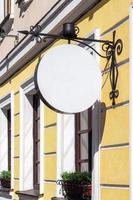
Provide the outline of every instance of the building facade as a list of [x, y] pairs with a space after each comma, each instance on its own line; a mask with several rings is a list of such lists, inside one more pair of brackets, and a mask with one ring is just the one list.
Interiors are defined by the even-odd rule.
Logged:
[[[42, 1], [40, 0], [0, 0], [0, 63], [0, 171], [7, 170], [11, 170], [11, 190], [0, 188], [0, 200], [11, 199], [15, 200], [20, 199], [24, 200], [37, 199], [49, 200], [53, 197], [62, 197], [60, 186], [55, 183], [63, 171], [73, 171], [77, 170], [84, 171], [88, 170], [92, 172], [92, 200], [132, 200], [133, 196], [133, 192], [132, 169], [133, 165], [132, 156], [132, 122], [133, 118], [132, 113], [132, 78], [129, 74], [129, 68], [132, 73], [132, 60], [128, 57], [132, 58], [132, 33], [133, 14], [131, 0], [59, 0]], [[116, 99], [116, 104], [112, 106], [112, 101], [109, 96], [111, 90], [110, 77], [110, 63], [106, 64], [107, 59], [100, 58], [92, 49], [86, 48], [94, 57], [97, 61], [101, 70], [103, 82], [102, 84], [101, 95], [94, 105], [86, 111], [74, 115], [56, 113], [45, 105], [41, 100], [35, 87], [35, 82], [34, 78], [35, 70], [40, 60], [48, 49], [67, 42], [63, 40], [55, 40], [51, 38], [46, 38], [46, 41], [38, 43], [31, 35], [24, 36], [17, 32], [23, 30], [34, 30], [37, 25], [41, 26], [40, 32], [45, 33], [59, 34], [62, 30], [62, 25], [66, 22], [74, 22], [80, 29], [79, 36], [81, 37], [105, 40], [112, 40], [114, 30], [116, 38], [122, 40], [123, 48], [121, 54], [116, 56], [116, 64], [119, 72], [118, 76], [117, 87], [120, 95]], [[88, 44], [102, 54], [104, 54], [100, 44], [92, 42]], [[3, 30], [6, 35], [2, 35]]]

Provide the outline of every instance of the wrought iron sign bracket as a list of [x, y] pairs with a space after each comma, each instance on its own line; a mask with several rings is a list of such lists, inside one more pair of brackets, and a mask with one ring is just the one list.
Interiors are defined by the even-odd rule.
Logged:
[[[95, 39], [85, 38], [78, 37], [79, 29], [79, 28], [72, 23], [66, 23], [64, 24], [63, 25], [63, 29], [62, 34], [58, 35], [41, 33], [42, 28], [38, 25], [34, 27], [32, 26], [30, 27], [30, 31], [25, 30], [19, 31], [18, 32], [25, 35], [31, 35], [31, 39], [34, 40], [35, 40], [39, 43], [41, 42], [45, 42], [47, 38], [60, 39], [67, 40], [70, 45], [71, 40], [72, 41], [74, 41], [84, 45], [92, 49], [96, 54], [105, 59], [106, 59], [106, 63], [105, 68], [107, 73], [108, 72], [109, 73], [111, 88], [111, 92], [109, 93], [109, 97], [112, 101], [112, 105], [115, 105], [115, 99], [119, 96], [119, 92], [117, 88], [118, 76], [118, 67], [116, 57], [120, 55], [122, 51], [123, 47], [123, 44], [121, 39], [115, 40], [116, 33], [114, 30], [113, 34], [113, 38], [112, 41], [108, 40], [99, 40]], [[97, 42], [102, 44], [102, 50], [104, 53], [104, 55], [101, 54], [89, 44], [91, 42]]]

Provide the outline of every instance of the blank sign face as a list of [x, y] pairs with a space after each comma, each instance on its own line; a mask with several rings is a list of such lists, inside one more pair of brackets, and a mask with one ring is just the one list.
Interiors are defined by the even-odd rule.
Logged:
[[93, 56], [89, 52], [83, 48], [76, 45], [66, 44], [62, 45], [49, 49], [43, 57], [38, 65], [36, 72], [36, 84], [40, 92], [43, 102], [58, 112], [69, 113], [77, 113], [85, 110], [92, 106], [95, 102], [100, 97], [101, 85], [101, 73], [97, 63]]

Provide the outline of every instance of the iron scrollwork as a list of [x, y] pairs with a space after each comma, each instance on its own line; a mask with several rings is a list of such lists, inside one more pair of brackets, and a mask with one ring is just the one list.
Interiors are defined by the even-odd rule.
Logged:
[[107, 60], [108, 63], [110, 60], [110, 65], [109, 74], [110, 82], [112, 90], [109, 95], [109, 96], [112, 101], [112, 105], [115, 105], [115, 100], [119, 95], [119, 91], [120, 90], [116, 89], [118, 80], [118, 76], [119, 74], [117, 60], [116, 58], [121, 54], [123, 49], [123, 45], [122, 40], [119, 39], [115, 41], [116, 31], [114, 31], [113, 34], [113, 43], [111, 45], [109, 44], [104, 43], [102, 46], [102, 50], [106, 52]]
[[[109, 94], [109, 96], [112, 101], [112, 105], [115, 105], [115, 99], [119, 96], [119, 92], [117, 88], [118, 77], [119, 71], [118, 73], [117, 56], [118, 56], [122, 53], [123, 45], [122, 41], [121, 39], [115, 40], [116, 33], [114, 30], [113, 35], [113, 39], [112, 41], [106, 40], [101, 40], [86, 38], [82, 38], [78, 37], [79, 29], [79, 28], [72, 23], [67, 23], [63, 24], [63, 30], [61, 35], [47, 34], [41, 32], [42, 30], [41, 26], [38, 25], [34, 27], [35, 26], [31, 26], [30, 29], [30, 31], [24, 30], [25, 31], [20, 31], [18, 32], [27, 35], [32, 35], [32, 40], [36, 40], [37, 43], [44, 42], [45, 42], [47, 38], [60, 39], [68, 40], [69, 45], [71, 41], [74, 41], [82, 44], [90, 48], [98, 55], [103, 58], [107, 60], [105, 67], [105, 68], [108, 66], [111, 87], [111, 91]], [[95, 49], [91, 46], [88, 44], [91, 42], [97, 42], [102, 44], [102, 50], [104, 53], [104, 55], [101, 54]]]

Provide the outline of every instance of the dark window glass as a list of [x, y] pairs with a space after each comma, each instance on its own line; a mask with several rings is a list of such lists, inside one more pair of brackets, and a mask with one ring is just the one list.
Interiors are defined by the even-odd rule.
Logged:
[[91, 107], [89, 110], [79, 113], [75, 115], [75, 147], [76, 157], [75, 161], [76, 165], [76, 170], [79, 171], [91, 171], [92, 169], [92, 112]]
[[39, 189], [40, 171], [40, 100], [37, 94], [33, 96], [33, 169], [34, 169], [33, 171], [34, 189]]
[[7, 112], [7, 126], [8, 132], [7, 130], [8, 134], [8, 170], [11, 170], [11, 109], [8, 109]]

